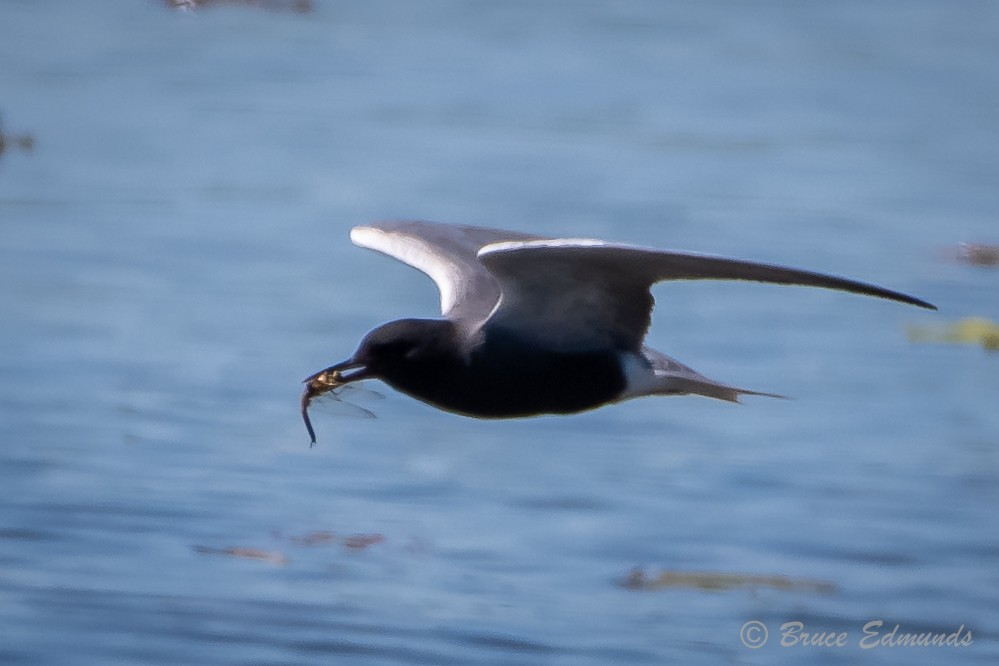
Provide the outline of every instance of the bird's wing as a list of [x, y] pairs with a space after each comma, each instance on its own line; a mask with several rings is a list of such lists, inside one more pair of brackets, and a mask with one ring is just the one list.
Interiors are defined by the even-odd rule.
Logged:
[[506, 328], [547, 344], [580, 349], [612, 345], [620, 349], [638, 350], [649, 326], [653, 300], [649, 290], [654, 283], [665, 280], [702, 279], [728, 279], [820, 287], [879, 297], [935, 309], [931, 304], [904, 294], [866, 283], [800, 269], [697, 253], [658, 250], [585, 239], [550, 239], [494, 243], [483, 247], [478, 254], [479, 260], [495, 277], [501, 288], [501, 298], [488, 323]]
[[534, 235], [493, 229], [418, 221], [387, 221], [352, 228], [350, 238], [356, 245], [378, 251], [401, 261], [427, 274], [436, 284], [440, 293], [441, 311], [444, 316], [456, 320], [484, 319], [491, 312], [499, 298], [499, 288], [494, 277], [479, 262], [477, 254], [482, 247], [504, 241], [529, 241], [543, 238]]

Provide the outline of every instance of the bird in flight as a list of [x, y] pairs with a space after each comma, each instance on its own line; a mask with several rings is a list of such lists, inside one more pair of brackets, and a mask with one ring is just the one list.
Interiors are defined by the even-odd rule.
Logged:
[[307, 412], [313, 398], [358, 380], [375, 378], [412, 397], [446, 411], [479, 418], [509, 418], [574, 413], [641, 396], [696, 394], [737, 403], [739, 395], [781, 396], [743, 389], [715, 381], [644, 344], [654, 303], [650, 288], [659, 281], [703, 279], [743, 280], [841, 290], [936, 309], [924, 300], [871, 284], [796, 268], [698, 253], [655, 249], [589, 239], [551, 238], [503, 230], [417, 221], [390, 221], [352, 228], [350, 237], [356, 245], [382, 252], [427, 274], [439, 289], [442, 318], [407, 318], [388, 322], [367, 333], [352, 356], [307, 378], [300, 409], [313, 445], [316, 437]]

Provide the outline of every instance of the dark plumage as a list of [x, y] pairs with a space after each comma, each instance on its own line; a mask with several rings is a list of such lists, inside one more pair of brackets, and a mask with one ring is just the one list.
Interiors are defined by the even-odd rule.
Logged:
[[443, 319], [404, 319], [386, 323], [366, 335], [353, 356], [308, 378], [301, 409], [313, 443], [315, 437], [306, 411], [315, 395], [361, 379], [378, 378], [408, 395], [445, 410], [485, 419], [575, 413], [632, 397], [694, 393], [735, 402], [740, 394], [770, 395], [717, 383], [643, 344], [654, 304], [649, 288], [658, 281], [685, 279], [731, 279], [822, 287], [884, 298], [935, 310], [935, 306], [915, 297], [866, 283], [793, 268], [694, 253], [656, 250], [586, 239], [551, 239], [515, 232], [414, 221], [394, 221], [352, 229], [354, 243], [389, 255], [428, 273], [440, 290]]

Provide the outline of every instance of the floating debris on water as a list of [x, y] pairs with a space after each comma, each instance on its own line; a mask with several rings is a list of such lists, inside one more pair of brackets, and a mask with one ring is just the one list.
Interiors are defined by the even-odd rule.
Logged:
[[907, 327], [907, 336], [911, 342], [921, 342], [959, 344], [972, 344], [981, 345], [986, 351], [999, 351], [999, 324], [988, 319], [980, 317], [963, 318], [955, 323], [939, 325], [915, 325]]
[[649, 573], [641, 569], [635, 568], [619, 581], [621, 587], [634, 590], [649, 591], [678, 588], [690, 588], [708, 591], [723, 591], [746, 588], [754, 589], [764, 587], [781, 590], [814, 592], [824, 594], [836, 593], [836, 586], [831, 582], [813, 579], [793, 578], [781, 575], [764, 575], [707, 571], [701, 572], [691, 571], [664, 570], [657, 573]]
[[[340, 544], [344, 549], [355, 550], [362, 549], [386, 541], [386, 537], [379, 533], [358, 533], [338, 538], [334, 531], [326, 530], [317, 530], [298, 535], [290, 536], [286, 539], [297, 546], [310, 547]], [[280, 539], [284, 538], [279, 534], [275, 534], [275, 538]]]
[[344, 546], [349, 549], [356, 550], [364, 549], [377, 544], [384, 542], [386, 538], [381, 534], [374, 533], [370, 534], [358, 534], [347, 537], [344, 542]]
[[27, 134], [15, 134], [7, 133], [4, 128], [2, 116], [0, 116], [0, 157], [8, 150], [15, 148], [21, 149], [25, 152], [29, 152], [33, 150], [35, 146], [35, 139], [33, 135]]
[[999, 245], [976, 243], [961, 243], [958, 247], [947, 250], [947, 255], [953, 259], [960, 262], [978, 266], [991, 267], [995, 267], [999, 266]]
[[167, 7], [181, 11], [191, 11], [204, 8], [213, 8], [223, 6], [234, 6], [259, 8], [274, 11], [291, 11], [297, 13], [311, 13], [314, 9], [314, 3], [310, 0], [163, 0]]
[[198, 545], [192, 546], [194, 551], [200, 554], [211, 555], [215, 555], [256, 560], [278, 565], [284, 565], [288, 563], [288, 559], [283, 553], [276, 551], [270, 551], [262, 549], [245, 547], [232, 547], [218, 548]]
[[[286, 537], [276, 531], [271, 534], [272, 538], [277, 541], [287, 541], [299, 547], [331, 546], [336, 545], [347, 551], [360, 551], [386, 541], [386, 537], [379, 533], [358, 533], [339, 538], [333, 530], [317, 530]], [[281, 550], [239, 546], [216, 547], [201, 545], [192, 545], [192, 549], [199, 554], [254, 560], [282, 566], [290, 563], [290, 558]]]
[[310, 547], [332, 543], [336, 536], [334, 532], [324, 530], [322, 531], [315, 531], [306, 533], [302, 535], [292, 536], [288, 539], [296, 545]]

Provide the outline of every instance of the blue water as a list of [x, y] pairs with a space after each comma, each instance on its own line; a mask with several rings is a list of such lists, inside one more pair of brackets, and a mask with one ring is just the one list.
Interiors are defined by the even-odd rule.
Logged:
[[[33, 151], [11, 146], [0, 158], [0, 664], [398, 664], [996, 663], [999, 658], [999, 357], [974, 346], [912, 345], [904, 327], [999, 315], [999, 273], [946, 260], [959, 242], [999, 242], [999, 7], [987, 1], [489, 3], [314, 0], [311, 13], [231, 4], [182, 13], [160, 2], [7, 1], [0, 5], [0, 108], [5, 133], [35, 137]], [[392, 317], [433, 315], [438, 301], [431, 283], [406, 267], [349, 245], [349, 227], [387, 217], [414, 217], [730, 254], [832, 271], [906, 291], [940, 304], [940, 314], [857, 296], [757, 285], [703, 283], [659, 285], [651, 343], [713, 378], [795, 399], [747, 399], [742, 407], [698, 398], [645, 399], [569, 418], [484, 423], [438, 412], [375, 384], [386, 400], [356, 399], [379, 418], [359, 419], [334, 405], [314, 412], [320, 443], [311, 451], [297, 409], [301, 378], [350, 354], [363, 332]], [[619, 581], [635, 571], [721, 572], [828, 582], [833, 592], [802, 588], [628, 590]], [[879, 619], [906, 632], [971, 630], [970, 647], [859, 649], [863, 624]], [[778, 627], [788, 621], [851, 636], [844, 648], [781, 648]], [[750, 619], [766, 623], [771, 641], [755, 651], [740, 643], [739, 630]], [[348, 538], [375, 535], [382, 541], [350, 549]]]

